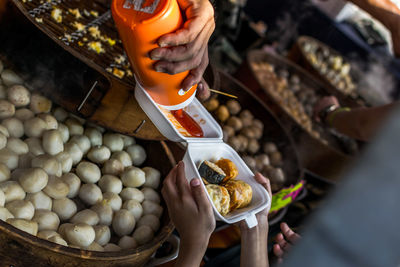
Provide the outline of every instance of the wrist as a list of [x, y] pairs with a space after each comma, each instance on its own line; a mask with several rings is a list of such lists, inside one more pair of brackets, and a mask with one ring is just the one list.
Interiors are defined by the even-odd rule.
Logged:
[[175, 266], [184, 267], [200, 266], [200, 264], [207, 248], [208, 242], [201, 242], [191, 241], [183, 239], [182, 238], [180, 244], [179, 249], [179, 253]]

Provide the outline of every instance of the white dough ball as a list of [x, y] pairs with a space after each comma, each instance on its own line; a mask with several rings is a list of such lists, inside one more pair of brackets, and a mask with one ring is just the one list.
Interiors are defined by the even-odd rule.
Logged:
[[136, 221], [140, 219], [143, 213], [143, 209], [140, 203], [141, 202], [139, 202], [135, 200], [128, 200], [124, 202], [122, 208], [127, 210], [131, 212], [134, 217]]
[[123, 138], [124, 148], [125, 148], [132, 145], [136, 144], [136, 142], [134, 138], [130, 136], [125, 135], [121, 135], [122, 140]]
[[124, 143], [122, 138], [120, 134], [110, 133], [108, 133], [103, 136], [103, 144], [109, 148], [111, 152], [122, 151], [124, 147]]
[[132, 160], [133, 164], [133, 165], [138, 166], [142, 165], [145, 161], [147, 156], [145, 151], [143, 147], [139, 145], [135, 144], [137, 145], [133, 145], [126, 148], [127, 153], [129, 154]]
[[123, 249], [133, 249], [137, 247], [138, 245], [135, 239], [132, 237], [126, 235], [122, 237], [121, 237], [118, 243], [118, 246]]
[[69, 140], [70, 134], [69, 136], [69, 131], [68, 127], [64, 124], [62, 123], [58, 123], [58, 130], [60, 133], [64, 144]]
[[80, 148], [84, 155], [90, 150], [91, 146], [91, 145], [90, 141], [88, 137], [84, 135], [75, 135], [71, 137], [70, 142], [73, 142], [77, 144]]
[[7, 128], [0, 124], [0, 133], [4, 135], [4, 136], [8, 138], [9, 136], [10, 138], [10, 135]]
[[90, 162], [85, 161], [80, 163], [79, 163], [76, 169], [76, 172], [78, 176], [83, 182], [88, 183], [94, 183], [98, 182], [101, 176], [101, 172], [99, 167], [95, 164]]
[[48, 130], [44, 132], [42, 140], [42, 146], [46, 153], [47, 153], [54, 156], [55, 155], [63, 151], [64, 149], [64, 145], [61, 134], [58, 130]]
[[4, 84], [9, 87], [18, 84], [23, 84], [23, 79], [12, 70], [8, 69], [4, 69], [1, 73], [1, 78]]
[[29, 152], [33, 154], [34, 156], [38, 156], [44, 154], [45, 154], [45, 152], [42, 146], [42, 141], [38, 138], [34, 137], [30, 137], [30, 138], [25, 139], [25, 142], [28, 146]]
[[109, 227], [105, 225], [96, 225], [98, 226], [94, 226], [95, 234], [95, 242], [102, 246], [104, 246], [109, 243], [111, 236], [111, 232]]
[[67, 242], [61, 237], [58, 235], [56, 235], [51, 237], [47, 240], [57, 244], [65, 246], [68, 246]]
[[29, 152], [29, 148], [27, 144], [25, 142], [18, 138], [13, 137], [9, 137], [7, 143], [6, 148], [7, 148], [12, 151], [18, 155], [20, 155], [25, 154]]
[[95, 211], [89, 209], [85, 209], [85, 210], [80, 211], [73, 216], [70, 221], [72, 223], [76, 224], [81, 223], [85, 223], [92, 226], [97, 225], [99, 222], [99, 217]]
[[36, 222], [23, 219], [20, 219], [10, 218], [5, 221], [8, 223], [22, 231], [26, 232], [32, 235], [36, 236], [38, 231], [38, 223], [36, 223]]
[[141, 203], [144, 199], [144, 193], [139, 190], [140, 189], [127, 187], [122, 190], [120, 194], [121, 197], [124, 201], [129, 200], [135, 200]]
[[36, 157], [32, 159], [31, 164], [32, 167], [42, 168], [48, 175], [61, 176], [62, 174], [62, 170], [61, 165], [57, 159], [56, 158], [46, 154], [44, 154]]
[[85, 204], [89, 205], [93, 205], [97, 203], [103, 199], [103, 196], [101, 190], [97, 185], [93, 184], [83, 184], [80, 189], [79, 192], [79, 197]]
[[8, 87], [7, 94], [8, 100], [16, 107], [22, 107], [28, 105], [30, 102], [30, 92], [22, 85], [14, 85], [9, 88]]
[[0, 190], [2, 190], [5, 196], [5, 203], [8, 203], [17, 200], [22, 200], [25, 198], [26, 194], [22, 187], [20, 186], [18, 182], [14, 181], [5, 181], [1, 183], [0, 184]]
[[47, 125], [45, 121], [37, 117], [32, 117], [34, 118], [27, 119], [23, 124], [24, 128], [24, 132], [26, 136], [31, 137], [36, 137], [40, 138], [43, 134], [43, 132], [47, 129]]
[[55, 108], [53, 113], [54, 117], [58, 120], [56, 121], [63, 122], [66, 118], [67, 120], [68, 114], [63, 108], [59, 107], [58, 107], [56, 108]]
[[4, 207], [0, 207], [0, 220], [5, 221], [8, 219], [13, 218], [15, 217], [12, 214], [12, 213], [9, 212], [8, 209], [7, 209]]
[[16, 200], [6, 204], [5, 207], [6, 208], [13, 214], [14, 218], [30, 220], [34, 217], [35, 209], [32, 203], [28, 201], [24, 200]]
[[13, 104], [6, 100], [1, 99], [0, 102], [0, 119], [4, 119], [12, 117], [15, 113], [15, 107]]
[[0, 182], [3, 182], [9, 179], [10, 179], [10, 171], [8, 167], [4, 163], [0, 163]]
[[145, 172], [145, 181], [144, 186], [154, 188], [152, 189], [157, 189], [159, 186], [160, 182], [161, 174], [157, 169], [150, 167], [145, 167], [141, 169]]
[[30, 201], [36, 209], [40, 209], [51, 210], [52, 208], [52, 202], [53, 202], [51, 198], [41, 191], [40, 192], [34, 193], [28, 193], [26, 196], [25, 200]]
[[24, 126], [23, 122], [18, 119], [14, 117], [10, 118], [7, 118], [2, 121], [2, 125], [7, 129], [10, 135], [10, 137], [21, 138], [24, 134]]
[[109, 204], [103, 201], [100, 202], [91, 207], [91, 210], [95, 211], [99, 217], [99, 224], [103, 225], [107, 225], [107, 226], [111, 225], [113, 217], [113, 211], [110, 205]]
[[43, 114], [38, 114], [37, 117], [41, 118], [46, 124], [46, 129], [49, 130], [54, 130], [58, 129], [58, 123], [55, 117], [50, 114], [41, 113]]
[[72, 118], [69, 118], [64, 122], [67, 127], [68, 127], [70, 136], [77, 135], [81, 135], [84, 133], [84, 129], [80, 122], [76, 119]]
[[142, 202], [143, 212], [144, 215], [151, 214], [152, 214], [158, 217], [159, 218], [161, 217], [163, 210], [162, 206], [161, 206], [158, 204], [148, 200], [146, 200]]
[[92, 147], [97, 146], [101, 146], [103, 142], [103, 138], [102, 134], [99, 130], [95, 128], [90, 127], [86, 129], [85, 128], [84, 135], [85, 135], [89, 138]]
[[70, 153], [64, 152], [60, 152], [55, 156], [56, 160], [60, 163], [62, 172], [64, 174], [70, 172], [72, 168], [73, 162], [72, 157], [68, 154]]
[[103, 193], [106, 192], [112, 192], [118, 194], [122, 191], [122, 183], [120, 179], [118, 177], [110, 175], [103, 175], [99, 181], [98, 184], [101, 189]]
[[60, 222], [59, 218], [56, 213], [53, 212], [48, 210], [42, 209], [37, 209], [32, 219], [32, 221], [37, 222], [39, 227], [39, 231], [47, 230], [51, 230], [56, 231], [58, 228]]
[[135, 226], [135, 221], [134, 217], [130, 211], [123, 209], [121, 209], [115, 213], [115, 215], [113, 219], [112, 226], [115, 233], [119, 236], [129, 235], [133, 230]]
[[124, 170], [124, 166], [123, 165], [119, 160], [115, 159], [109, 159], [103, 164], [102, 173], [116, 176], [120, 175]]
[[83, 157], [83, 153], [79, 146], [76, 143], [72, 142], [67, 142], [64, 147], [64, 151], [68, 153], [71, 157], [73, 161], [73, 165], [75, 166], [77, 164], [81, 161]]
[[2, 149], [6, 147], [7, 141], [7, 137], [1, 133], [0, 134], [0, 149]]
[[137, 224], [137, 228], [138, 227], [145, 225], [149, 226], [153, 231], [154, 233], [157, 232], [160, 226], [160, 222], [158, 217], [152, 214], [147, 214], [140, 218]]
[[102, 252], [104, 251], [104, 248], [97, 243], [95, 242], [93, 242], [93, 243], [88, 246], [89, 247], [84, 247], [83, 249], [91, 251], [95, 251]]
[[61, 224], [58, 229], [58, 231], [57, 231], [59, 235], [65, 239], [67, 238], [66, 236], [66, 232], [65, 234], [67, 227], [70, 227], [74, 225], [71, 223], [63, 223], [65, 224]]
[[154, 233], [152, 229], [148, 226], [143, 225], [135, 229], [135, 230], [132, 236], [134, 236], [133, 237], [139, 245], [143, 245], [151, 241], [154, 237]]
[[30, 110], [26, 108], [20, 108], [22, 109], [17, 109], [15, 112], [15, 117], [21, 121], [23, 122], [34, 117], [35, 116], [33, 112]]
[[52, 102], [47, 98], [39, 94], [34, 93], [31, 97], [30, 108], [35, 114], [43, 113], [47, 113], [50, 112], [52, 106]]
[[121, 179], [125, 187], [138, 187], [142, 186], [145, 182], [145, 174], [140, 168], [134, 167], [130, 167], [126, 169], [121, 176]]
[[30, 193], [36, 193], [42, 190], [47, 186], [48, 180], [48, 175], [43, 169], [39, 168], [30, 168], [23, 170], [23, 171], [20, 175], [18, 180], [25, 192]]
[[3, 207], [5, 204], [5, 196], [3, 191], [1, 189], [0, 192], [0, 207]]
[[103, 194], [103, 201], [104, 201], [110, 205], [113, 211], [117, 211], [120, 210], [122, 205], [122, 201], [121, 197], [117, 194], [111, 192], [107, 192]]
[[60, 236], [60, 234], [55, 231], [51, 230], [45, 230], [38, 232], [37, 237], [41, 238], [42, 239], [48, 240], [50, 238], [54, 236]]
[[108, 160], [110, 158], [111, 154], [111, 153], [108, 147], [104, 146], [96, 146], [91, 148], [87, 155], [88, 159], [95, 163], [101, 164]]
[[52, 211], [56, 213], [62, 222], [69, 219], [76, 214], [77, 210], [77, 206], [76, 206], [75, 202], [68, 198], [62, 198], [60, 199], [55, 199], [53, 200]]
[[112, 243], [108, 243], [108, 244], [104, 246], [104, 251], [107, 252], [114, 252], [121, 251], [121, 248], [119, 246]]
[[116, 151], [118, 152], [114, 152], [111, 156], [111, 159], [116, 159], [120, 161], [123, 165], [124, 167], [128, 167], [132, 166], [132, 160], [128, 153], [124, 151]]
[[60, 178], [52, 175], [50, 175], [48, 179], [48, 183], [46, 187], [42, 191], [54, 199], [59, 199], [64, 198], [68, 195], [69, 191], [69, 188], [67, 184], [63, 182]]
[[65, 234], [69, 243], [81, 247], [86, 247], [93, 243], [93, 242], [95, 238], [95, 232], [92, 226], [82, 223], [78, 223], [80, 224], [72, 225], [67, 225], [66, 229], [65, 230]]
[[79, 190], [81, 185], [81, 181], [77, 175], [73, 173], [66, 173], [61, 176], [61, 180], [69, 186], [69, 192], [67, 196], [69, 198], [74, 198], [79, 195]]
[[160, 203], [160, 197], [158, 193], [158, 192], [153, 189], [149, 187], [145, 187], [141, 189], [141, 191], [144, 195], [144, 199], [147, 200], [157, 203]]

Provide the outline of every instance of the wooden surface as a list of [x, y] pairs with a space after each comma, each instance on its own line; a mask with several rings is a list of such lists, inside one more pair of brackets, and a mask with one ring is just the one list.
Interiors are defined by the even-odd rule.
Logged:
[[293, 138], [299, 153], [300, 159], [303, 166], [313, 172], [321, 176], [334, 181], [338, 180], [352, 162], [352, 157], [344, 153], [338, 147], [324, 144], [320, 140], [313, 137], [298, 124], [291, 115], [287, 113], [273, 97], [260, 85], [249, 64], [252, 60], [265, 58], [268, 62], [281, 67], [285, 66], [291, 73], [297, 73], [308, 86], [326, 95], [333, 94], [338, 97], [341, 102], [348, 106], [354, 107], [359, 105], [353, 100], [346, 98], [339, 94], [335, 94], [330, 90], [326, 91], [325, 87], [300, 68], [287, 60], [278, 56], [259, 51], [253, 51], [249, 53], [247, 58], [235, 76], [256, 94], [259, 99], [265, 103], [278, 118]]

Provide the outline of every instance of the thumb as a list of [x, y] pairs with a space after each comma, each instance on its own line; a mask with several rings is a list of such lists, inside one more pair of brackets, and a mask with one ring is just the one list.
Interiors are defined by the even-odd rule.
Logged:
[[200, 212], [208, 212], [211, 207], [210, 203], [207, 197], [204, 189], [202, 188], [200, 179], [197, 178], [193, 178], [190, 182], [191, 189], [193, 197], [194, 198]]

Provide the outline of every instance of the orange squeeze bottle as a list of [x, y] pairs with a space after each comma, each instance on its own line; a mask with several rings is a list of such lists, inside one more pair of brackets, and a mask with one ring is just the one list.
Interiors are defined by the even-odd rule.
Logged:
[[192, 86], [188, 91], [182, 91], [181, 84], [189, 73], [188, 71], [172, 75], [155, 71], [154, 66], [155, 61], [149, 58], [149, 52], [158, 47], [157, 41], [162, 35], [176, 31], [183, 26], [183, 19], [178, 4], [176, 0], [113, 0], [112, 5], [112, 14], [126, 52], [135, 74], [137, 85], [143, 88], [157, 104], [168, 110], [176, 110], [181, 109], [190, 104], [195, 96], [197, 85]]

